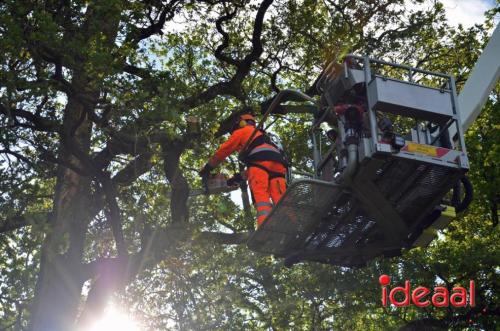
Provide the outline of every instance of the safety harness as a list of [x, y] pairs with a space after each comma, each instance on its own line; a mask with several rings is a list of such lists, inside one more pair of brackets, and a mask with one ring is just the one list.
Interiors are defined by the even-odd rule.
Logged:
[[275, 178], [286, 178], [285, 174], [277, 172], [272, 171], [267, 168], [266, 167], [259, 164], [253, 163], [249, 163], [248, 162], [247, 167], [254, 167], [259, 168], [267, 172], [269, 176], [269, 180], [271, 180]]
[[286, 155], [271, 139], [266, 133], [265, 131], [259, 130], [262, 134], [253, 140], [248, 146], [245, 151], [241, 154], [240, 159], [248, 167], [257, 167], [267, 172], [269, 176], [269, 180], [280, 177], [285, 178], [285, 174], [272, 171], [259, 164], [255, 163], [257, 161], [273, 161], [281, 163], [287, 168], [289, 167], [289, 162]]

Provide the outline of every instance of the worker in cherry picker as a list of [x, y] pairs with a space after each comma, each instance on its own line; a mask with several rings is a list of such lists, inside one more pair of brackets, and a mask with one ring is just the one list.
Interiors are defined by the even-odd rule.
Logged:
[[[369, 135], [369, 121], [367, 113], [367, 101], [365, 89], [362, 83], [354, 86], [342, 96], [338, 102], [329, 110], [332, 112], [325, 117], [325, 121], [333, 127], [337, 126], [337, 122], [338, 118], [343, 118], [345, 134], [348, 140], [354, 139], [356, 143], [360, 135], [364, 132]], [[389, 118], [382, 116], [378, 121], [378, 126], [382, 133], [381, 142], [392, 143], [395, 138], [393, 131], [393, 125]], [[335, 63], [328, 68], [331, 81], [343, 73], [344, 68], [341, 64]], [[344, 60], [348, 68], [362, 70], [360, 63], [348, 57]], [[336, 129], [331, 129], [326, 133], [332, 141], [335, 141], [338, 135]]]
[[[247, 176], [254, 206], [257, 212], [257, 228], [261, 225], [269, 214], [274, 204], [276, 205], [286, 190], [286, 182], [285, 175], [287, 171], [288, 163], [285, 154], [277, 144], [273, 142], [265, 131], [256, 129], [256, 124], [254, 116], [248, 113], [238, 116], [231, 130], [231, 136], [218, 149], [205, 165], [200, 172], [201, 178], [207, 178], [211, 171], [221, 163], [231, 154], [236, 151], [240, 153], [240, 159], [247, 165]], [[250, 138], [253, 141], [247, 144]], [[245, 151], [241, 152], [244, 147]]]

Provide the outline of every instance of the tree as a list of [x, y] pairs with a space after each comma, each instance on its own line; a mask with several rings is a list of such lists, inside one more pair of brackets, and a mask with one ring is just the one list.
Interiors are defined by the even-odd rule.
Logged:
[[[442, 5], [427, 9], [408, 11], [401, 0], [367, 1], [137, 1], [5, 1], [0, 4], [0, 96], [1, 210], [1, 326], [6, 329], [69, 330], [76, 324], [83, 327], [99, 316], [113, 293], [128, 293], [122, 298], [144, 314], [155, 314], [149, 323], [161, 329], [172, 321], [179, 329], [239, 328], [356, 328], [400, 325], [399, 314], [385, 316], [374, 306], [378, 292], [353, 291], [353, 283], [359, 288], [374, 288], [373, 273], [395, 265], [381, 262], [361, 271], [313, 265], [284, 272], [277, 261], [252, 254], [241, 245], [254, 226], [247, 201], [245, 214], [226, 196], [188, 199], [189, 188], [200, 184], [196, 173], [234, 117], [244, 107], [258, 107], [262, 112], [275, 92], [290, 85], [314, 95], [313, 82], [325, 64], [351, 51], [369, 53], [439, 70], [471, 68], [487, 33], [486, 27], [453, 31], [444, 22]], [[296, 115], [275, 128], [286, 138], [298, 167], [308, 168], [307, 139], [302, 134], [306, 115]], [[184, 117], [194, 114], [202, 120], [202, 134], [189, 132]], [[483, 191], [494, 209], [498, 201], [493, 186]], [[167, 306], [144, 305], [141, 296], [151, 302], [169, 301]], [[465, 35], [469, 49], [453, 46]], [[363, 316], [367, 311], [377, 313], [371, 322]], [[410, 266], [419, 256], [400, 262]], [[451, 326], [451, 316], [441, 320]], [[292, 141], [290, 132], [299, 133]], [[337, 284], [332, 287], [332, 274]]]

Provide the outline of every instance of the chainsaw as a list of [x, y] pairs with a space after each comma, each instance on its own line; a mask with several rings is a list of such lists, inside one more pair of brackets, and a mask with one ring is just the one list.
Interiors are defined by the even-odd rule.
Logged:
[[239, 172], [230, 178], [223, 174], [216, 174], [210, 175], [206, 178], [204, 178], [203, 183], [204, 189], [195, 189], [190, 191], [189, 196], [196, 196], [206, 194], [206, 195], [213, 194], [218, 194], [226, 192], [230, 192], [235, 190], [239, 188], [241, 183], [245, 181], [245, 179]]

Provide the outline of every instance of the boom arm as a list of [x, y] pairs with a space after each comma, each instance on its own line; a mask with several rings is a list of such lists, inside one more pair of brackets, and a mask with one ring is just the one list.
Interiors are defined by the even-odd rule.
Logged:
[[458, 96], [458, 108], [460, 112], [460, 117], [462, 122], [463, 132], [467, 130], [479, 115], [490, 93], [498, 81], [500, 74], [500, 23], [495, 29], [488, 43], [475, 65], [461, 92]]

